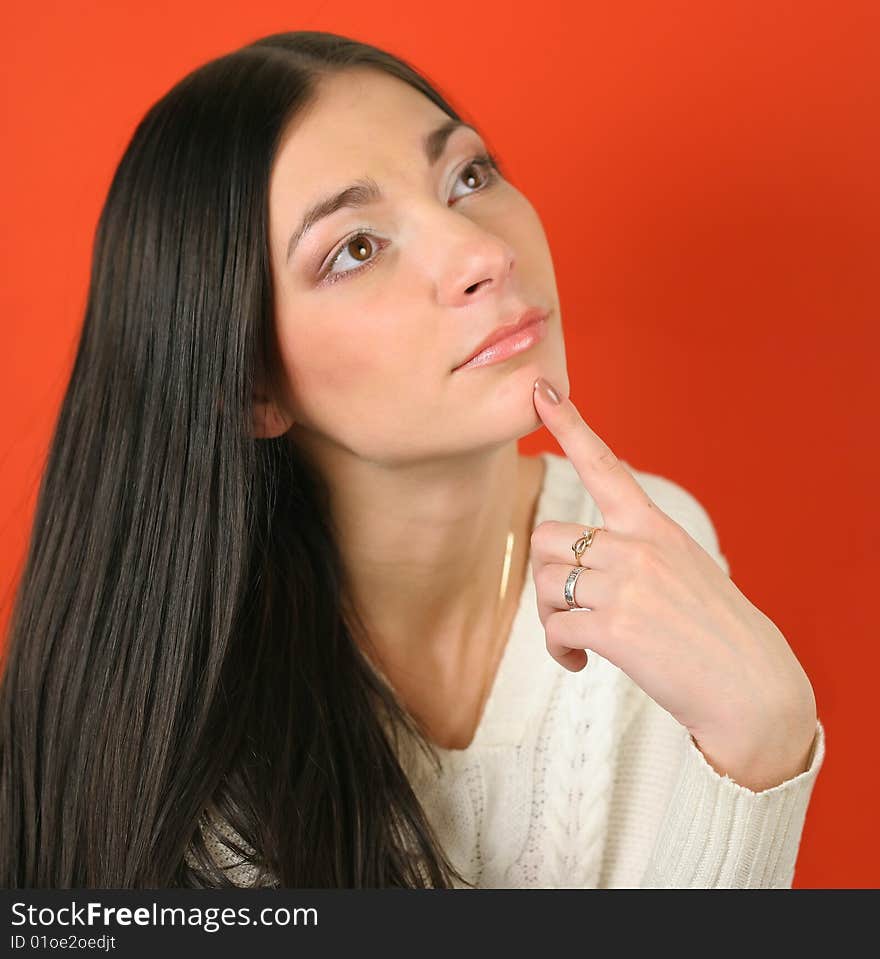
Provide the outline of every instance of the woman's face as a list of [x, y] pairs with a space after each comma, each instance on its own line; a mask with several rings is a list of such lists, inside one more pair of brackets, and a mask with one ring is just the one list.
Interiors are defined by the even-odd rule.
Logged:
[[[542, 374], [567, 395], [569, 387], [555, 276], [545, 233], [533, 205], [513, 185], [472, 160], [487, 150], [482, 138], [466, 126], [455, 129], [432, 165], [424, 153], [425, 137], [451, 119], [415, 88], [378, 70], [357, 67], [323, 80], [318, 99], [287, 129], [270, 178], [270, 238], [278, 342], [287, 382], [286, 409], [274, 426], [256, 427], [259, 435], [277, 435], [295, 424], [293, 436], [314, 443], [333, 442], [362, 458], [386, 465], [452, 455], [509, 442], [542, 426], [532, 402], [532, 382]], [[527, 307], [550, 310], [545, 338], [530, 348], [494, 364], [455, 370], [497, 326], [514, 322]], [[287, 252], [292, 237], [313, 204], [361, 178], [373, 180], [384, 196], [358, 209], [343, 207], [314, 223]]]

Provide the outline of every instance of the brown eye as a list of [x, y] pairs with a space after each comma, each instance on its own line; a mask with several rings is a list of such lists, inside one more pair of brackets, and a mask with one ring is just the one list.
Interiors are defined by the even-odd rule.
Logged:
[[465, 183], [471, 188], [475, 188], [479, 186], [481, 181], [480, 176], [468, 171], [478, 170], [482, 170], [482, 164], [473, 161], [463, 170]]
[[353, 238], [345, 245], [344, 249], [356, 260], [362, 262], [367, 259], [372, 251], [372, 245], [365, 234], [359, 234]]
[[458, 182], [464, 182], [468, 190], [475, 192], [481, 192], [485, 189], [492, 186], [495, 181], [499, 179], [499, 173], [497, 164], [491, 154], [482, 154], [471, 159], [460, 171], [458, 175]]
[[[361, 228], [359, 232], [354, 233], [337, 247], [320, 282], [334, 282], [344, 277], [355, 274], [372, 266], [378, 260], [378, 255], [386, 244], [380, 238], [377, 243], [373, 243], [373, 236], [367, 228]], [[360, 264], [348, 269], [336, 269], [337, 265], [349, 258], [354, 264]]]

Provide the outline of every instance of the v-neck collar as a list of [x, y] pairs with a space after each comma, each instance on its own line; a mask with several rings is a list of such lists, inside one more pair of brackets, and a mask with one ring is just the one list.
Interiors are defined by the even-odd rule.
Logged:
[[[559, 678], [562, 667], [547, 653], [542, 624], [538, 615], [535, 584], [531, 564], [529, 560], [515, 616], [473, 739], [465, 749], [449, 749], [438, 746], [433, 747], [446, 765], [466, 761], [477, 752], [489, 747], [522, 742], [528, 723], [544, 709], [550, 685]], [[539, 453], [545, 464], [544, 477], [534, 514], [532, 529], [545, 520], [580, 521], [587, 501], [593, 501], [585, 492], [574, 467], [566, 457], [550, 452]], [[589, 523], [595, 520], [594, 516], [584, 521]]]

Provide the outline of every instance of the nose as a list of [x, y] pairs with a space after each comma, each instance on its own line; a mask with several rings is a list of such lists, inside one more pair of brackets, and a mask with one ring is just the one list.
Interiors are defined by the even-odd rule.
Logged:
[[473, 302], [478, 296], [502, 293], [507, 285], [516, 260], [515, 253], [508, 243], [496, 235], [472, 223], [473, 229], [458, 243], [450, 244], [446, 254], [449, 258], [448, 263], [440, 268], [442, 272], [438, 286], [441, 299], [449, 305], [463, 305]]

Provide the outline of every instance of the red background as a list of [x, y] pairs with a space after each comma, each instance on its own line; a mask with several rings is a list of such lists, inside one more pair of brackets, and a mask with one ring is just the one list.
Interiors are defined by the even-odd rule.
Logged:
[[[36, 488], [82, 321], [94, 228], [115, 166], [143, 112], [192, 67], [272, 31], [323, 29], [377, 44], [413, 62], [477, 125], [544, 221], [554, 258], [565, 327], [573, 400], [596, 431], [632, 466], [667, 476], [694, 492], [713, 518], [736, 584], [782, 630], [811, 679], [827, 735], [827, 756], [809, 808], [794, 884], [798, 887], [878, 887], [876, 679], [880, 652], [866, 597], [880, 587], [878, 556], [878, 261], [880, 257], [880, 4], [869, 2], [543, 2], [530, 12], [502, 0], [473, 4], [252, 2], [44, 3], [7, 9], [2, 63], [2, 118], [6, 147], [0, 154], [6, 225], [0, 236], [6, 273], [0, 304], [0, 635], [4, 635], [35, 503]], [[522, 441], [522, 451], [560, 450], [546, 428]]]

